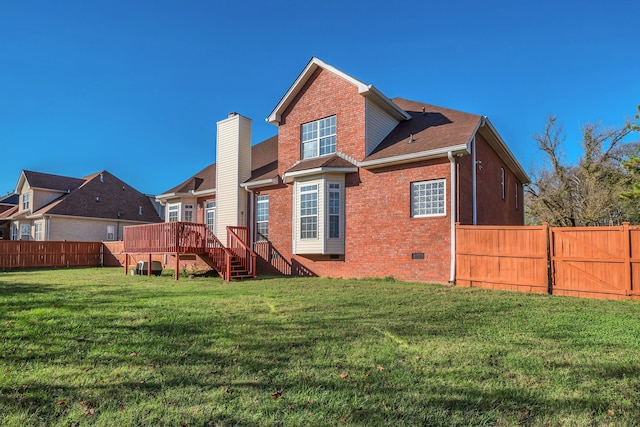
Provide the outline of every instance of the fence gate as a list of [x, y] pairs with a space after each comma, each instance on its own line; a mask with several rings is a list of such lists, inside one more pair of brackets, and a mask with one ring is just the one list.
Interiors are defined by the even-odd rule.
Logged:
[[632, 272], [632, 236], [629, 225], [625, 225], [617, 227], [596, 227], [552, 228], [550, 232], [550, 240], [551, 264], [553, 280], [553, 295], [561, 295], [594, 298], [626, 299], [633, 293]]

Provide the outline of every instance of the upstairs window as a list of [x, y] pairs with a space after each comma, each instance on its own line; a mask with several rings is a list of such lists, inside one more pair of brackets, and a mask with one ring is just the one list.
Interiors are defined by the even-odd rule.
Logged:
[[445, 203], [446, 199], [445, 188], [445, 179], [432, 180], [411, 183], [411, 217], [418, 217], [441, 216], [446, 214]]
[[301, 130], [302, 152], [302, 158], [304, 159], [316, 157], [336, 152], [336, 115], [312, 122], [303, 124]]
[[29, 210], [30, 208], [30, 194], [28, 193], [24, 193], [22, 197], [22, 210]]
[[257, 195], [256, 218], [256, 241], [267, 241], [269, 228], [268, 224], [269, 212], [269, 195]]

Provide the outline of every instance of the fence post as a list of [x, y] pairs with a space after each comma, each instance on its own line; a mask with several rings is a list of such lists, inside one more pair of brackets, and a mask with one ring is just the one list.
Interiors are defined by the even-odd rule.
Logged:
[[546, 252], [547, 272], [548, 290], [548, 294], [552, 295], [555, 282], [555, 272], [553, 264], [553, 230], [549, 227], [548, 222], [543, 222], [542, 225], [544, 228], [544, 232], [546, 236]]
[[632, 278], [631, 255], [631, 242], [630, 235], [629, 222], [623, 222], [622, 225], [624, 247], [625, 249], [624, 257], [625, 265], [625, 275], [626, 295], [630, 295], [632, 288]]

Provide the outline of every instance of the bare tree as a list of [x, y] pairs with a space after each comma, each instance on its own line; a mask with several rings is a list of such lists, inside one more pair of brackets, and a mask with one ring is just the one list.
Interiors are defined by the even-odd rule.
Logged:
[[639, 215], [632, 211], [632, 205], [623, 201], [620, 194], [628, 183], [628, 176], [621, 165], [623, 159], [628, 158], [630, 154], [637, 151], [637, 144], [625, 142], [627, 137], [634, 129], [628, 122], [621, 128], [605, 128], [598, 124], [587, 124], [582, 130], [582, 154], [576, 163], [570, 163], [565, 160], [561, 151], [564, 140], [562, 128], [555, 117], [549, 117], [543, 131], [533, 136], [540, 151], [544, 154], [545, 162], [536, 170], [532, 171], [532, 183], [528, 186], [525, 199], [528, 223], [548, 222], [552, 226], [580, 226], [611, 225], [634, 219]]

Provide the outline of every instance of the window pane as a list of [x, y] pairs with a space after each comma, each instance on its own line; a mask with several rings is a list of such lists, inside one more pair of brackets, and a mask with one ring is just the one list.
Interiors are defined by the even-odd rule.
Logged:
[[332, 153], [336, 152], [336, 116], [332, 116], [327, 118], [322, 119], [301, 125], [301, 134], [302, 158], [304, 159]]
[[256, 214], [256, 241], [264, 241], [268, 240], [268, 227], [269, 205], [269, 195], [258, 195], [256, 201], [257, 199]]
[[300, 187], [300, 215], [301, 219], [300, 224], [300, 235], [302, 239], [318, 238], [317, 228], [318, 224], [318, 202], [317, 185], [308, 185]]
[[415, 217], [420, 216], [443, 215], [446, 213], [445, 206], [445, 180], [434, 180], [432, 181], [428, 181], [413, 183], [411, 184], [412, 216]]

